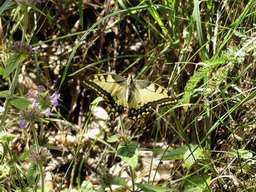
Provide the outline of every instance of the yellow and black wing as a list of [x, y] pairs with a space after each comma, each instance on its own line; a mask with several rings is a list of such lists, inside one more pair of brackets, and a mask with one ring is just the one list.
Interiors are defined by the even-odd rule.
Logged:
[[126, 79], [120, 76], [113, 74], [100, 74], [98, 75], [94, 75], [88, 80], [84, 82], [88, 87], [92, 89], [102, 97], [106, 100], [114, 100], [116, 104], [125, 106], [125, 100], [124, 102], [126, 88], [125, 83], [126, 85]]
[[136, 80], [135, 83], [136, 87], [138, 91], [137, 91], [139, 95], [138, 94], [137, 98], [139, 105], [137, 108], [138, 108], [144, 105], [156, 103], [154, 104], [158, 104], [157, 103], [161, 104], [161, 101], [170, 99], [167, 89], [157, 84], [153, 83], [149, 81], [143, 80]]
[[113, 106], [113, 107], [118, 113], [122, 113], [126, 111], [129, 117], [135, 117], [143, 115], [144, 113], [148, 113], [152, 107], [159, 105], [167, 104], [168, 102], [173, 101], [168, 95], [167, 90], [163, 87], [149, 81], [143, 80], [136, 80], [132, 78], [134, 77], [129, 75], [127, 79], [122, 77], [115, 74], [100, 74], [98, 75], [93, 75], [90, 79], [85, 81], [85, 85], [95, 91], [98, 95], [102, 97]]

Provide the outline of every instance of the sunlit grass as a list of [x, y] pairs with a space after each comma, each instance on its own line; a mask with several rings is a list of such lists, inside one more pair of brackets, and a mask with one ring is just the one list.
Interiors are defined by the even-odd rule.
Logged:
[[[256, 190], [255, 179], [255, 93], [255, 47], [255, 1], [169, 1], [67, 1], [63, 2], [22, 0], [13, 1], [7, 0], [0, 5], [0, 49], [1, 101], [0, 105], [1, 133], [0, 191], [140, 191], [252, 191]], [[177, 97], [177, 103], [154, 109], [154, 114], [142, 120], [135, 121], [120, 117], [113, 120], [101, 118], [103, 115], [96, 116], [91, 106], [102, 112], [105, 108], [109, 113], [109, 106], [97, 99], [93, 91], [83, 86], [82, 82], [92, 74], [112, 72], [127, 77], [131, 72], [139, 79], [146, 79], [166, 87], [172, 97]], [[37, 92], [32, 98], [30, 92]]]

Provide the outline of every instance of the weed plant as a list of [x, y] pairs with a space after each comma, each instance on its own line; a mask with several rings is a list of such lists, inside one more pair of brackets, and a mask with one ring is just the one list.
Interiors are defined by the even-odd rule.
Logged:
[[[196, 192], [215, 191], [256, 191], [256, 136], [256, 104], [255, 100], [256, 92], [256, 36], [255, 29], [256, 13], [256, 0], [230, 1], [169, 0], [157, 1], [150, 0], [134, 1], [112, 0], [94, 1], [2, 0], [0, 4], [0, 159], [0, 192], [18, 191], [22, 192], [33, 191], [69, 191], [92, 192], [114, 191], [147, 192], [161, 192], [192, 191]], [[146, 79], [166, 87], [172, 97], [177, 99], [176, 103], [155, 109], [153, 114], [143, 119], [133, 120], [120, 116], [115, 119], [109, 119], [110, 106], [89, 89], [82, 84], [90, 75], [110, 72], [125, 76], [132, 73], [139, 79]]]

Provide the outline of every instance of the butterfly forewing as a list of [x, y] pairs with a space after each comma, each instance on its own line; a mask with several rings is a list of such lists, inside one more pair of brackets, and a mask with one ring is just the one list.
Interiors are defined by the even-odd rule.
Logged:
[[120, 76], [112, 74], [101, 74], [99, 75], [94, 75], [91, 81], [99, 87], [103, 89], [110, 94], [118, 105], [121, 105], [126, 106], [127, 104], [125, 101], [125, 94], [127, 86], [126, 85], [126, 79]]

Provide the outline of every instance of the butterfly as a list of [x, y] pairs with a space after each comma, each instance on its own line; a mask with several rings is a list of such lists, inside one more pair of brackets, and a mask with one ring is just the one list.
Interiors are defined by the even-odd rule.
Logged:
[[127, 78], [114, 74], [95, 74], [97, 75], [92, 75], [90, 79], [83, 81], [83, 84], [93, 90], [106, 101], [112, 106], [112, 111], [116, 114], [126, 114], [130, 118], [134, 119], [142, 117], [153, 112], [154, 108], [175, 102], [175, 99], [171, 98], [168, 94], [167, 89], [159, 85], [146, 80], [136, 80], [132, 74], [129, 74]]

